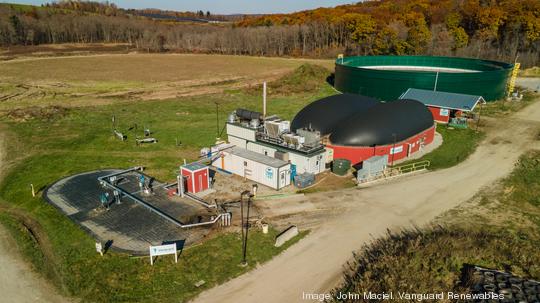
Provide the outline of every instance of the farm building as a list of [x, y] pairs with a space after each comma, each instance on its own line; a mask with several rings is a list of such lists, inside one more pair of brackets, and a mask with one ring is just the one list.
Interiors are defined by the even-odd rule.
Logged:
[[[422, 103], [412, 100], [403, 100], [399, 102], [391, 102], [387, 103], [371, 102], [370, 98], [357, 97], [358, 102], [364, 102], [361, 107], [353, 108], [342, 106], [336, 106], [332, 112], [326, 110], [325, 101], [317, 101], [307, 106], [297, 114], [292, 123], [294, 132], [296, 128], [310, 127], [320, 132], [327, 149], [331, 149], [333, 159], [348, 159], [354, 166], [373, 156], [381, 156], [388, 155], [388, 163], [405, 158], [418, 151], [433, 141], [435, 130], [434, 120], [429, 110]], [[336, 104], [346, 103], [350, 95], [336, 95], [333, 100]], [[320, 124], [318, 120], [325, 120]]]
[[233, 147], [228, 149], [221, 151], [221, 157], [216, 158], [213, 162], [212, 165], [226, 171], [228, 171], [237, 175], [278, 190], [291, 184], [291, 166], [289, 162], [274, 158], [239, 147]]
[[181, 175], [184, 177], [185, 187], [189, 193], [197, 193], [208, 189], [210, 184], [209, 179], [209, 167], [200, 163], [195, 162], [181, 166]]
[[464, 113], [473, 111], [477, 105], [485, 103], [485, 101], [482, 96], [469, 95], [437, 91], [425, 90], [410, 88], [400, 96], [400, 99], [407, 99], [416, 100], [426, 105], [431, 112], [435, 121], [441, 123], [449, 123], [452, 118], [459, 117]]

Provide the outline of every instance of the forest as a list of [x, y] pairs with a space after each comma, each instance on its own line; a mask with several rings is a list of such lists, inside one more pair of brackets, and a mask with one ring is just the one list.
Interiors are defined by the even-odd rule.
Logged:
[[[205, 12], [176, 12], [153, 10], [125, 10], [107, 2], [71, 1], [54, 2], [40, 7], [8, 4], [0, 4], [0, 46], [69, 43], [129, 43], [142, 51], [162, 52], [212, 53], [263, 56], [334, 57], [341, 53], [348, 55], [441, 55], [484, 58], [498, 60], [513, 61], [517, 58], [526, 66], [538, 65], [540, 60], [540, 0], [380, 0], [362, 2], [330, 8], [322, 8], [289, 14], [226, 17]], [[189, 22], [192, 18], [209, 22]], [[157, 15], [170, 16], [165, 18], [152, 18]]]

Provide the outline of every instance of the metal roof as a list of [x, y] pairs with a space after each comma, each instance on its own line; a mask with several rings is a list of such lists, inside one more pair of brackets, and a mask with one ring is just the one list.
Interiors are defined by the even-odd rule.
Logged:
[[184, 168], [193, 172], [207, 167], [207, 166], [201, 163], [197, 162], [193, 162], [182, 166], [182, 168]]
[[482, 96], [469, 95], [454, 93], [409, 88], [406, 92], [401, 95], [399, 99], [409, 99], [416, 100], [423, 103], [428, 106], [459, 110], [464, 111], [472, 111], [479, 102], [483, 103], [485, 102]]
[[242, 158], [257, 162], [275, 168], [280, 168], [289, 164], [289, 163], [282, 160], [266, 156], [243, 148], [238, 147], [234, 147], [226, 151], [231, 154], [236, 155]]

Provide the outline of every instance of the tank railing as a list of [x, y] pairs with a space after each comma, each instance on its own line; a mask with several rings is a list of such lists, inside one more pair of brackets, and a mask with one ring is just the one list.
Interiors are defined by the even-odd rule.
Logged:
[[395, 167], [391, 167], [387, 169], [389, 171], [390, 175], [399, 175], [413, 172], [415, 171], [427, 169], [430, 165], [430, 161], [428, 160], [423, 160], [425, 161], [421, 161], [413, 163]]
[[412, 173], [419, 171], [426, 170], [431, 164], [429, 160], [424, 160], [417, 162], [413, 163], [395, 167], [388, 167], [380, 174], [370, 176], [367, 178], [359, 181], [358, 185], [364, 185], [368, 183], [377, 182], [375, 181], [385, 180]]
[[110, 177], [118, 176], [126, 173], [134, 171], [141, 170], [141, 167], [135, 167], [130, 169], [118, 172], [108, 175], [97, 178], [100, 181], [101, 185], [112, 190], [116, 190], [122, 195], [128, 198], [152, 212], [170, 222], [173, 224], [182, 228], [188, 228], [208, 225], [212, 225], [222, 218], [224, 214], [219, 214], [212, 220], [204, 222], [189, 224], [185, 224], [181, 222], [175, 218], [163, 212], [157, 208], [143, 200], [121, 188], [117, 186], [110, 181]]

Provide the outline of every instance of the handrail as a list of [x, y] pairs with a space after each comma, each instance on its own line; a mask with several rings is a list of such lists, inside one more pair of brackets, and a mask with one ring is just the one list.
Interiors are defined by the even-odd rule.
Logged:
[[132, 200], [165, 219], [174, 224], [182, 228], [187, 228], [194, 227], [198, 226], [211, 225], [217, 222], [224, 214], [218, 214], [216, 218], [213, 220], [205, 222], [189, 224], [183, 224], [183, 223], [148, 203], [126, 191], [116, 186], [109, 181], [109, 177], [117, 176], [131, 171], [140, 170], [141, 167], [136, 167], [111, 174], [106, 176], [98, 177], [98, 180], [104, 185], [118, 191]]

